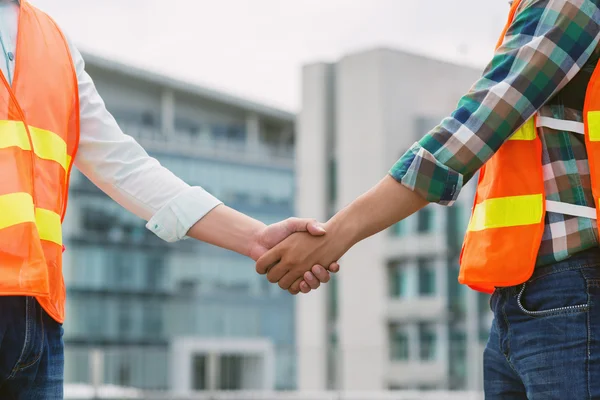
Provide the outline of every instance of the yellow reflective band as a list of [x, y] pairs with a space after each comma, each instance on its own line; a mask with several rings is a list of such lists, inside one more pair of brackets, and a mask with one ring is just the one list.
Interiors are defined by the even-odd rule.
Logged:
[[66, 170], [68, 166], [67, 163], [67, 146], [65, 141], [58, 135], [50, 131], [30, 126], [29, 129], [31, 136], [35, 154], [40, 158], [57, 162]]
[[535, 125], [534, 118], [530, 118], [524, 125], [509, 138], [509, 140], [521, 140], [530, 141], [536, 139], [536, 129]]
[[[69, 166], [68, 162], [70, 158], [67, 154], [67, 146], [65, 141], [58, 135], [50, 131], [30, 126], [29, 127], [31, 138], [36, 156], [40, 158], [57, 162], [66, 170]], [[17, 147], [27, 151], [31, 150], [31, 146], [28, 137], [24, 124], [20, 121], [0, 120], [0, 149], [12, 147]]]
[[589, 136], [589, 140], [592, 142], [600, 141], [600, 111], [589, 111], [587, 115], [587, 120]]
[[49, 210], [37, 208], [35, 211], [36, 223], [39, 234], [41, 240], [49, 241], [62, 246], [62, 232], [61, 219], [60, 215]]
[[0, 196], [0, 227], [2, 229], [28, 222], [35, 222], [39, 233], [40, 239], [62, 245], [62, 228], [60, 215], [52, 211], [44, 209], [35, 209], [31, 195], [23, 192], [13, 193]]
[[528, 225], [539, 223], [541, 221], [543, 212], [543, 198], [542, 194], [516, 196], [490, 199], [486, 200], [481, 203], [476, 205], [470, 222], [468, 227], [468, 231], [480, 231], [488, 229]]
[[18, 192], [20, 193], [13, 193], [0, 196], [0, 229], [2, 229], [26, 222], [34, 222], [35, 218], [33, 200], [30, 194]]
[[26, 150], [31, 150], [30, 144], [24, 124], [20, 121], [0, 120], [0, 149], [12, 147], [17, 147]]

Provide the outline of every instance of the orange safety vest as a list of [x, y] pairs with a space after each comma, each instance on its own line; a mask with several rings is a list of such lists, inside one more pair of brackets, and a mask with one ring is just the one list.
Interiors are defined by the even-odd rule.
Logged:
[[3, 73], [0, 91], [0, 295], [33, 295], [50, 316], [59, 322], [64, 322], [65, 288], [62, 273], [62, 221], [66, 210], [70, 169], [77, 150], [79, 138], [79, 107], [77, 77], [66, 39], [51, 18], [25, 1], [20, 0], [20, 8], [14, 77], [12, 88]]
[[[546, 211], [597, 219], [598, 201], [600, 192], [600, 65], [594, 72], [587, 88], [584, 109], [584, 123], [555, 119], [536, 115], [524, 124], [481, 169], [475, 199], [475, 203], [461, 253], [459, 281], [478, 291], [492, 293], [495, 287], [511, 286], [523, 283], [530, 278], [533, 272], [542, 238]], [[588, 155], [592, 190], [596, 208], [591, 208], [545, 200], [542, 164], [542, 144], [536, 129], [541, 126], [583, 134]], [[521, 1], [513, 2], [508, 22], [498, 44], [499, 48], [514, 18]]]

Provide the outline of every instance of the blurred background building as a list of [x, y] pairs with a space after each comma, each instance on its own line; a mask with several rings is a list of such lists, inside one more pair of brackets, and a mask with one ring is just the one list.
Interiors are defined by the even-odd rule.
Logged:
[[[236, 254], [190, 240], [168, 245], [145, 229], [145, 224], [103, 194], [76, 170], [72, 179], [69, 209], [65, 223], [65, 278], [68, 294], [66, 329], [66, 380], [70, 385], [91, 383], [92, 350], [100, 349], [101, 383], [152, 390], [216, 390], [383, 391], [400, 389], [481, 390], [481, 357], [489, 326], [488, 298], [457, 284], [458, 258], [471, 207], [473, 186], [468, 184], [455, 207], [429, 206], [412, 217], [356, 246], [342, 259], [342, 272], [329, 284], [307, 296], [292, 297], [256, 274], [252, 261]], [[232, 207], [270, 224], [296, 214], [325, 220], [377, 182], [405, 150], [454, 109], [457, 101], [480, 74], [479, 70], [389, 49], [378, 49], [347, 55], [336, 62], [308, 64], [302, 71], [302, 105], [297, 128], [294, 114], [86, 54], [87, 69], [120, 126], [164, 165], [191, 185], [200, 185]]]
[[[388, 230], [357, 245], [341, 260], [342, 271], [330, 284], [310, 295], [297, 297], [297, 308], [299, 389], [306, 390], [470, 389], [479, 390], [482, 385], [482, 353], [489, 331], [489, 296], [478, 294], [458, 284], [458, 258], [473, 199], [473, 185], [467, 185], [454, 207], [431, 205]], [[333, 63], [316, 63], [305, 66], [302, 75], [302, 107], [299, 119], [296, 160], [298, 187], [296, 200], [299, 214], [326, 220], [338, 210], [372, 187], [407, 149], [454, 110], [458, 100], [480, 76], [479, 70], [389, 49], [377, 49], [348, 55]]]
[[[172, 244], [161, 241], [145, 228], [145, 222], [129, 213], [101, 192], [79, 172], [75, 171], [71, 182], [70, 205], [64, 228], [66, 247], [64, 272], [68, 295], [66, 330], [66, 381], [70, 383], [89, 382], [90, 349], [103, 350], [103, 379], [105, 383], [149, 389], [203, 390], [208, 389], [294, 389], [296, 385], [294, 298], [256, 274], [252, 260], [228, 251], [190, 240]], [[232, 207], [269, 224], [294, 215], [294, 114], [240, 99], [86, 54], [87, 68], [107, 106], [126, 133], [134, 137], [152, 155], [189, 184], [202, 186]]]

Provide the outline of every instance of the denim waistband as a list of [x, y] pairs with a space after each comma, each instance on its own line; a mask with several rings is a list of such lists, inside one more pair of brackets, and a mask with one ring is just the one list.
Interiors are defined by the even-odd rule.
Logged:
[[536, 267], [530, 279], [528, 280], [534, 280], [546, 275], [563, 271], [580, 269], [584, 268], [600, 266], [600, 248], [596, 247], [578, 253], [565, 260], [555, 263], [543, 266]]

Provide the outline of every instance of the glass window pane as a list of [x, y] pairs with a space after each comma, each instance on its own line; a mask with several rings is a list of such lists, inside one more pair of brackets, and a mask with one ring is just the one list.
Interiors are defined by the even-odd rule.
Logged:
[[430, 207], [426, 207], [418, 212], [418, 216], [417, 229], [418, 233], [428, 233], [432, 231], [433, 225], [433, 209]]
[[419, 295], [431, 295], [435, 294], [436, 290], [435, 278], [435, 271], [433, 263], [429, 260], [424, 260], [422, 259], [418, 261], [419, 281]]
[[431, 325], [420, 324], [419, 327], [420, 355], [420, 359], [428, 361], [436, 359], [436, 334], [434, 329]]
[[399, 361], [402, 360], [409, 360], [409, 338], [407, 333], [399, 326], [392, 326], [391, 330], [390, 351], [390, 356], [391, 360]]
[[409, 289], [409, 285], [408, 272], [403, 263], [393, 263], [390, 267], [390, 277], [389, 281], [390, 289], [390, 297], [408, 297]]

